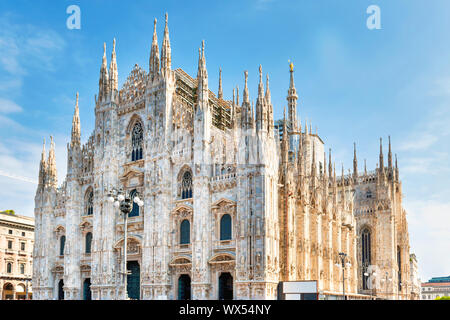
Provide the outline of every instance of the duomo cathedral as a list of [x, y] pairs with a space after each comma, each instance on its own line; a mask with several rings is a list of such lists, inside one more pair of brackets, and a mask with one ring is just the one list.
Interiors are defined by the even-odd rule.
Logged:
[[[105, 47], [100, 72], [98, 94], [95, 98], [95, 128], [86, 143], [82, 145], [78, 100], [78, 93], [72, 125], [71, 139], [67, 146], [67, 174], [63, 183], [58, 185], [54, 143], [51, 139], [49, 154], [42, 150], [35, 202], [35, 243], [33, 257], [33, 299], [122, 299], [124, 295], [124, 235], [126, 230], [127, 296], [131, 299], [278, 299], [278, 284], [283, 281], [316, 280], [322, 297], [342, 295], [343, 284], [348, 298], [374, 296], [390, 299], [410, 297], [410, 250], [406, 213], [402, 205], [402, 185], [396, 160], [392, 156], [390, 138], [385, 160], [381, 138], [378, 164], [375, 170], [359, 169], [355, 148], [352, 171], [344, 172], [344, 168], [335, 168], [331, 152], [326, 152], [322, 138], [296, 119], [298, 97], [294, 81], [294, 66], [290, 65], [285, 118], [275, 121], [268, 76], [264, 77], [260, 66], [256, 101], [250, 101], [246, 70], [242, 92], [236, 87], [231, 101], [224, 98], [221, 75], [216, 95], [209, 88], [204, 41], [199, 50], [197, 74], [195, 78], [178, 68], [172, 68], [167, 14], [161, 50], [158, 44], [155, 19], [148, 71], [136, 65], [120, 89], [118, 85], [118, 69], [114, 42], [109, 67]], [[139, 195], [143, 205], [134, 204], [125, 224], [121, 210], [108, 201], [112, 189]]]

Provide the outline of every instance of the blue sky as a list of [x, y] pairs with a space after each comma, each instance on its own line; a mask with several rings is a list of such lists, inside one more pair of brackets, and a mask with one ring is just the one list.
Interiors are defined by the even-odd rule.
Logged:
[[[336, 164], [351, 168], [353, 141], [357, 146], [360, 170], [366, 158], [368, 170], [374, 169], [378, 159], [379, 137], [383, 138], [384, 148], [387, 152], [387, 136], [391, 135], [393, 150], [398, 156], [404, 195], [404, 204], [408, 212], [411, 249], [418, 256], [421, 280], [450, 274], [450, 168], [448, 164], [450, 152], [450, 42], [448, 36], [450, 29], [450, 2], [444, 0], [424, 1], [338, 0], [304, 1], [253, 0], [249, 1], [131, 1], [17, 1], [0, 1], [0, 209], [15, 209], [19, 214], [33, 215], [35, 185], [24, 180], [37, 180], [42, 139], [52, 134], [55, 138], [59, 182], [63, 181], [66, 169], [66, 144], [69, 140], [76, 92], [80, 92], [80, 108], [82, 138], [85, 142], [94, 128], [94, 96], [98, 91], [98, 79], [104, 42], [107, 43], [108, 61], [115, 36], [120, 87], [136, 62], [147, 70], [154, 18], [158, 19], [158, 38], [161, 46], [164, 24], [164, 13], [168, 11], [173, 68], [181, 67], [192, 76], [196, 76], [198, 48], [204, 38], [210, 89], [216, 92], [218, 84], [218, 68], [222, 67], [224, 95], [231, 100], [233, 86], [243, 87], [243, 70], [249, 70], [249, 86], [251, 99], [256, 99], [259, 63], [269, 75], [276, 119], [282, 117], [289, 80], [288, 59], [295, 63], [295, 81], [299, 96], [299, 116], [316, 126], [327, 147], [332, 147]], [[81, 12], [81, 30], [69, 30], [66, 26], [66, 8], [73, 4], [79, 5]], [[367, 6], [377, 4], [381, 10], [381, 30], [369, 30], [366, 26]]]

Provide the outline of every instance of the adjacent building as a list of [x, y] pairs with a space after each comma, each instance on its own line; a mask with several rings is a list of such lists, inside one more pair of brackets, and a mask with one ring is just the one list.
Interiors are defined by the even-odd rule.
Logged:
[[0, 212], [0, 296], [2, 300], [32, 299], [32, 257], [34, 241], [34, 218], [15, 214], [12, 210]]
[[421, 284], [421, 300], [435, 300], [436, 298], [440, 298], [444, 296], [450, 297], [450, 276], [445, 277], [434, 277], [427, 282]]
[[[161, 52], [158, 45], [155, 21], [148, 71], [136, 65], [119, 91], [115, 39], [108, 69], [105, 44], [100, 73], [98, 95], [95, 99], [95, 128], [86, 143], [82, 145], [78, 95], [72, 125], [71, 140], [67, 145], [68, 158], [66, 179], [61, 185], [57, 183], [55, 148], [53, 140], [47, 157], [44, 144], [35, 199], [36, 243], [34, 254], [33, 287], [35, 299], [122, 299], [125, 289], [131, 299], [276, 299], [279, 281], [317, 280], [321, 296], [342, 296], [342, 275], [344, 267], [346, 294], [354, 298], [373, 295], [388, 298], [410, 298], [410, 289], [400, 284], [410, 277], [408, 230], [397, 161], [394, 165], [390, 142], [385, 166], [381, 141], [378, 167], [373, 171], [359, 171], [355, 150], [352, 170], [348, 173], [335, 168], [331, 152], [326, 156], [324, 140], [308, 124], [302, 125], [297, 119], [297, 92], [294, 81], [294, 66], [290, 64], [285, 117], [275, 122], [268, 75], [264, 83], [261, 65], [255, 103], [251, 102], [247, 71], [244, 72], [242, 97], [236, 87], [230, 100], [224, 98], [220, 69], [217, 96], [209, 88], [204, 41], [199, 49], [197, 74], [195, 79], [180, 68], [172, 69], [167, 15]], [[140, 195], [144, 206], [134, 205], [128, 219], [127, 251], [127, 289], [121, 272], [124, 254], [125, 226], [119, 210], [108, 201], [114, 188]], [[393, 278], [389, 288], [378, 289], [376, 272]]]

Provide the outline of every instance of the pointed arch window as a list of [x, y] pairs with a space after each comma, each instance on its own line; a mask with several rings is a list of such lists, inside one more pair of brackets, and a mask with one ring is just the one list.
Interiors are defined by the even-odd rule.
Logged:
[[91, 252], [92, 235], [92, 233], [90, 232], [88, 232], [85, 237], [85, 253], [90, 254]]
[[138, 204], [137, 204], [133, 201], [134, 197], [136, 194], [136, 189], [135, 189], [130, 192], [130, 196], [132, 203], [132, 210], [129, 214], [129, 217], [139, 216], [140, 212], [140, 208], [139, 208]]
[[190, 171], [186, 171], [183, 175], [181, 183], [181, 199], [188, 199], [192, 198], [192, 174]]
[[93, 190], [91, 189], [87, 192], [85, 200], [85, 215], [92, 215], [93, 213], [93, 207], [94, 197]]
[[65, 235], [62, 235], [60, 238], [60, 256], [63, 256], [64, 254], [65, 241], [66, 239]]
[[190, 242], [190, 224], [189, 220], [186, 219], [182, 221], [180, 225], [180, 244], [189, 244]]
[[12, 263], [7, 263], [7, 273], [12, 273]]
[[232, 220], [230, 215], [229, 214], [225, 214], [221, 217], [220, 222], [220, 240], [231, 240], [232, 238]]
[[142, 125], [138, 120], [134, 126], [132, 130], [132, 161], [136, 161], [139, 160], [143, 158], [143, 130]]
[[361, 236], [361, 243], [362, 249], [361, 247], [362, 259], [362, 264], [363, 268], [362, 269], [363, 289], [365, 290], [369, 289], [368, 284], [368, 278], [363, 274], [367, 273], [367, 270], [371, 262], [371, 235], [370, 230], [366, 228], [362, 231]]

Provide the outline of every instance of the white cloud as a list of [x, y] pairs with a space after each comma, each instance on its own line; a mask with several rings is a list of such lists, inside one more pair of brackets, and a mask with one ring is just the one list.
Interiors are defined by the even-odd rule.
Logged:
[[[2, 79], [0, 79], [0, 83], [5, 83], [16, 87], [22, 83], [22, 79], [29, 71], [34, 69], [47, 71], [53, 71], [55, 60], [65, 47], [65, 41], [59, 34], [52, 30], [47, 28], [41, 28], [37, 26], [28, 24], [17, 24], [15, 18], [8, 14], [4, 14], [0, 16], [0, 71], [3, 70]], [[0, 90], [4, 91], [4, 88]]]
[[0, 113], [11, 113], [20, 112], [23, 110], [22, 107], [21, 107], [11, 100], [0, 98]]
[[[31, 180], [37, 180], [42, 148], [42, 143], [37, 142], [26, 142], [22, 140], [12, 139], [0, 140], [0, 171], [10, 176], [15, 176], [24, 177]], [[12, 209], [21, 214], [32, 216], [34, 211], [34, 197], [36, 189], [36, 185], [29, 182], [26, 182], [21, 179], [16, 179], [0, 174], [0, 185], [9, 187], [0, 189], [0, 198], [2, 201], [0, 210], [5, 209]], [[71, 139], [67, 136], [55, 136], [56, 159], [59, 185], [63, 182], [66, 174], [67, 156], [67, 152], [66, 143]], [[48, 156], [49, 146], [49, 139], [47, 139], [46, 150], [46, 156]]]
[[[450, 240], [450, 201], [441, 201], [433, 199], [431, 200], [405, 200], [405, 207], [408, 213], [409, 230], [410, 238], [411, 252], [415, 252], [418, 259], [419, 266], [419, 270], [422, 280], [427, 280], [434, 276], [450, 274]], [[446, 190], [447, 195], [446, 199], [450, 199], [450, 190]]]

